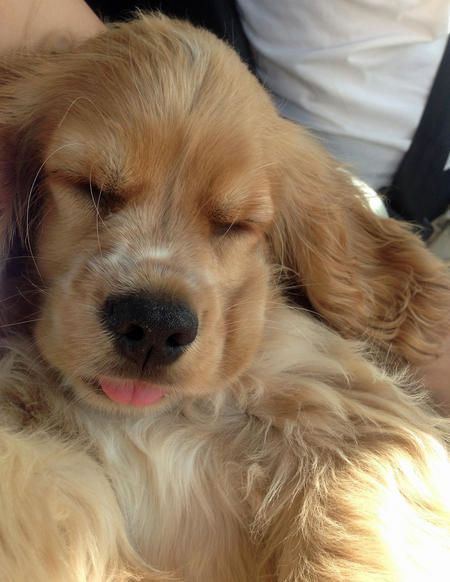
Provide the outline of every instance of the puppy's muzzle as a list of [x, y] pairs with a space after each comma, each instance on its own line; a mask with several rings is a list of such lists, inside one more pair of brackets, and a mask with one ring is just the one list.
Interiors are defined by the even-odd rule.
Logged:
[[143, 371], [148, 365], [157, 367], [169, 365], [179, 358], [185, 350], [196, 338], [198, 329], [198, 319], [196, 315], [186, 303], [169, 300], [155, 295], [143, 294], [112, 296], [104, 304], [102, 318], [105, 326], [113, 336], [117, 352], [122, 356], [131, 361]]

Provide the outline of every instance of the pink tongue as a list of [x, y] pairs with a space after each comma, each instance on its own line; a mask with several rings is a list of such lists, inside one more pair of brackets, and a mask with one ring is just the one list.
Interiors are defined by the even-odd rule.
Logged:
[[138, 407], [144, 407], [155, 403], [164, 397], [164, 391], [159, 386], [144, 382], [135, 380], [123, 380], [107, 378], [99, 378], [99, 384], [103, 391], [111, 400], [120, 404], [126, 404]]

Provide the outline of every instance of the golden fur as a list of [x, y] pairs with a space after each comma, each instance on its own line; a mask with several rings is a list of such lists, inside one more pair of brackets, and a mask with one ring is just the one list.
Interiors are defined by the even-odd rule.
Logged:
[[[373, 216], [340, 168], [305, 131], [279, 118], [266, 93], [229, 48], [205, 31], [157, 16], [146, 16], [116, 27], [68, 52], [14, 58], [0, 68], [0, 137], [16, 161], [3, 184], [15, 191], [15, 209], [4, 203], [0, 218], [3, 250], [11, 254], [5, 280], [38, 309], [28, 327], [6, 317], [0, 368], [0, 566], [2, 582], [107, 582], [178, 579], [187, 582], [422, 582], [446, 580], [450, 569], [450, 465], [445, 443], [448, 428], [404, 373], [394, 375], [374, 363], [371, 353], [387, 360], [390, 350], [415, 365], [438, 354], [439, 339], [449, 326], [450, 286], [445, 269], [403, 225]], [[150, 368], [145, 377], [166, 386], [166, 398], [149, 408], [138, 410], [109, 401], [94, 383], [99, 374], [131, 375], [130, 369], [118, 357], [97, 313], [110, 294], [155, 289], [187, 302], [200, 317], [199, 335], [183, 356], [156, 377]], [[309, 304], [330, 327], [302, 308]]]

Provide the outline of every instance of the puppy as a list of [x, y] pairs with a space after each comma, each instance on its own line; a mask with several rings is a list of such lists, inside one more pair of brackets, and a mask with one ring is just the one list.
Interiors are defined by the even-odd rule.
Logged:
[[448, 428], [404, 373], [393, 374], [375, 364], [371, 354], [392, 352], [416, 365], [436, 353], [439, 338], [448, 327], [450, 287], [445, 270], [402, 225], [373, 216], [336, 163], [303, 130], [279, 118], [266, 93], [229, 48], [205, 31], [157, 16], [143, 16], [65, 53], [19, 57], [2, 66], [0, 96], [0, 129], [4, 146], [14, 160], [4, 186], [14, 192], [14, 209], [4, 204], [1, 217], [3, 249], [10, 254], [5, 275], [15, 304], [19, 295], [32, 305], [29, 316], [4, 323], [0, 367], [0, 566], [4, 582], [113, 582], [139, 580], [202, 582], [418, 582], [446, 580], [450, 569], [450, 465], [445, 443]]

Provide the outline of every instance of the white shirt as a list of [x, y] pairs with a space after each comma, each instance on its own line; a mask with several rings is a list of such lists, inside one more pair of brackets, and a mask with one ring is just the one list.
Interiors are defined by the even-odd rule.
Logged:
[[449, 0], [238, 0], [244, 28], [254, 51], [259, 77], [271, 92], [282, 114], [312, 129], [335, 156], [349, 165], [356, 174], [375, 189], [389, 185], [394, 172], [409, 146], [422, 112], [446, 43], [449, 26]]

